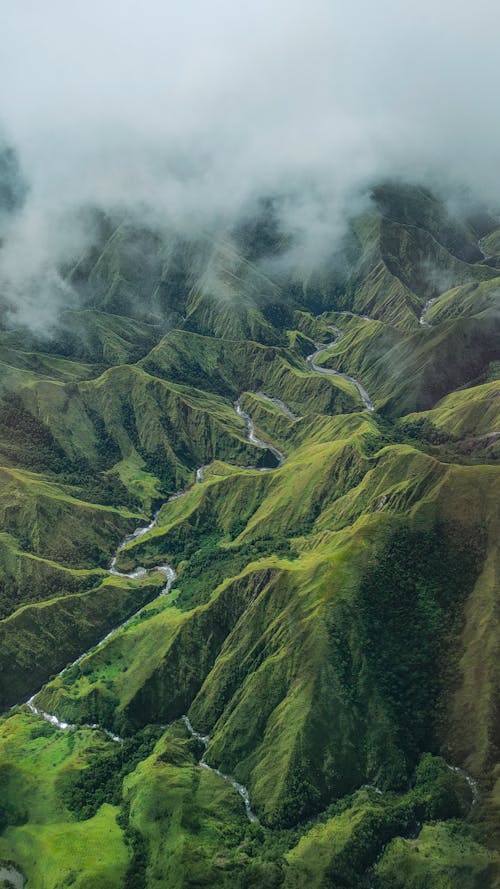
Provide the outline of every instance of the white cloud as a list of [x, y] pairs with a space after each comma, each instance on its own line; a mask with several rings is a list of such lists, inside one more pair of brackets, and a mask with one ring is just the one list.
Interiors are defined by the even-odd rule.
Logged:
[[[144, 205], [182, 225], [205, 224], [236, 215], [245, 203], [259, 195], [278, 192], [296, 196], [288, 202], [290, 224], [304, 231], [309, 245], [338, 232], [352, 196], [363, 184], [391, 174], [449, 185], [460, 181], [480, 198], [500, 203], [496, 161], [500, 154], [500, 127], [493, 103], [500, 73], [497, 39], [500, 22], [500, 7], [492, 0], [459, 6], [451, 0], [410, 2], [360, 0], [347, 4], [339, 0], [255, 0], [247, 5], [221, 0], [209, 3], [198, 0], [103, 0], [46, 0], [22, 0], [1, 10], [0, 115], [8, 138], [16, 145], [31, 189], [25, 217], [17, 221], [16, 251], [24, 244], [33, 260], [43, 250], [69, 250], [67, 233], [59, 240], [61, 213], [82, 203]], [[47, 227], [53, 234], [40, 245], [29, 242]]]

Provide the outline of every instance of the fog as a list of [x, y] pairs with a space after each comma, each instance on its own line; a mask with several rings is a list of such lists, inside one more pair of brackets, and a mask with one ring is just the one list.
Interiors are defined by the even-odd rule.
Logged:
[[372, 183], [390, 176], [431, 185], [456, 202], [477, 200], [500, 204], [500, 183], [496, 168], [500, 154], [500, 125], [494, 104], [500, 69], [497, 39], [500, 23], [500, 7], [492, 0], [483, 0], [460, 8], [449, 0], [413, 3], [361, 0], [348, 4], [335, 0], [275, 0], [242, 4], [220, 0], [117, 2], [20, 0], [1, 9], [0, 120], [3, 142], [16, 148], [20, 169], [18, 210], [0, 221], [4, 241], [0, 271], [3, 293], [16, 303], [19, 319], [44, 324], [73, 296], [57, 276], [57, 265], [78, 256], [90, 235], [74, 210], [87, 205], [132, 212], [151, 222], [166, 222], [184, 233], [228, 227], [263, 196], [279, 195], [283, 221], [310, 262], [318, 262], [342, 234], [349, 214], [358, 206]]

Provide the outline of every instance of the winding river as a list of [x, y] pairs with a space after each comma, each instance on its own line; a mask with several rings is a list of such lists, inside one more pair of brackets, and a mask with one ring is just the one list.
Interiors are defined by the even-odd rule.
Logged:
[[[166, 581], [160, 595], [168, 595], [176, 579], [176, 572], [169, 564], [161, 564], [149, 569], [138, 566], [129, 573], [119, 571], [116, 567], [119, 553], [131, 543], [143, 537], [157, 525], [160, 507], [147, 525], [138, 527], [134, 532], [125, 536], [112, 558], [109, 570], [111, 575], [135, 580], [143, 578], [153, 573], [162, 573]], [[211, 736], [201, 734], [192, 725], [187, 714], [181, 717], [188, 733], [202, 744], [204, 752], [198, 763], [200, 767], [211, 771], [233, 787], [242, 798], [249, 822], [258, 823], [257, 817], [251, 808], [248, 790], [234, 778], [209, 765], [205, 760], [206, 752]], [[316, 365], [315, 361], [320, 354], [337, 343], [343, 335], [337, 328], [329, 327], [336, 335], [336, 339], [324, 346], [319, 345], [315, 352], [307, 357], [307, 363], [313, 372], [340, 376], [352, 383], [357, 389], [367, 410], [371, 412], [375, 409], [366, 391], [359, 382], [347, 375], [334, 370]], [[256, 435], [254, 423], [250, 415], [243, 409], [240, 396], [235, 403], [235, 412], [245, 422], [248, 441], [260, 449], [268, 450], [276, 459], [276, 466], [272, 468], [264, 468], [260, 471], [272, 471], [282, 466], [286, 458], [282, 452]], [[42, 718], [60, 730], [82, 728], [82, 724], [74, 724], [66, 722], [38, 707], [35, 702], [37, 691], [26, 703], [32, 713]], [[63, 668], [58, 675], [62, 675], [92, 652], [98, 649], [140, 614], [146, 606], [142, 606], [139, 610], [104, 636], [99, 642], [83, 653], [70, 665]], [[23, 889], [25, 882], [24, 876], [12, 864], [0, 866], [0, 879], [11, 884], [16, 889]], [[472, 805], [476, 803], [478, 796], [477, 782], [459, 767], [448, 767], [465, 778], [471, 789], [473, 798]], [[273, 403], [280, 408], [287, 417], [293, 420], [300, 419], [281, 401], [258, 392], [259, 396]], [[122, 743], [122, 738], [100, 725], [95, 723], [84, 726], [102, 732], [116, 743]], [[203, 483], [205, 465], [196, 470], [194, 483]], [[169, 497], [166, 503], [184, 495], [191, 488], [187, 488]], [[375, 787], [377, 794], [382, 792]]]
[[[253, 823], [258, 823], [258, 818], [251, 809], [248, 791], [246, 787], [238, 782], [231, 776], [225, 774], [205, 762], [205, 752], [199, 761], [198, 765], [214, 773], [232, 786], [240, 795], [244, 803], [246, 813], [249, 821]], [[194, 729], [187, 715], [183, 715], [182, 720], [186, 728], [190, 735], [201, 743], [206, 751], [210, 739], [210, 735], [203, 735]]]
[[[148, 525], [137, 528], [134, 532], [126, 536], [118, 547], [111, 561], [109, 572], [112, 576], [122, 577], [134, 580], [143, 578], [152, 573], [162, 573], [166, 579], [166, 583], [159, 595], [168, 595], [176, 578], [176, 574], [173, 568], [165, 563], [148, 570], [140, 566], [128, 573], [117, 571], [116, 566], [118, 555], [127, 545], [143, 536], [155, 527], [159, 513], [159, 509]], [[78, 657], [69, 665], [64, 667], [56, 676], [62, 676], [66, 671], [80, 662], [89, 654], [99, 648], [140, 614], [145, 606], [142, 606], [139, 610], [109, 632], [93, 646]], [[34, 713], [61, 730], [74, 729], [76, 725], [59, 719], [55, 714], [51, 714], [38, 707], [35, 703], [38, 691], [26, 703], [30, 710]], [[113, 741], [121, 743], [122, 739], [109, 730], [97, 724], [84, 724], [86, 727], [102, 731]]]
[[252, 419], [248, 413], [243, 410], [241, 403], [241, 395], [235, 403], [235, 409], [238, 416], [244, 420], [247, 430], [247, 437], [250, 442], [261, 449], [270, 451], [276, 459], [277, 463], [276, 467], [264, 467], [259, 471], [271, 471], [283, 465], [286, 456], [272, 445], [264, 441], [256, 436], [254, 424]]
[[338, 376], [353, 384], [359, 393], [365, 407], [370, 413], [375, 411], [374, 405], [367, 392], [359, 381], [348, 375], [339, 371], [321, 366], [315, 363], [320, 354], [337, 344], [343, 336], [343, 331], [329, 325], [327, 328], [336, 334], [335, 339], [326, 345], [316, 344], [316, 351], [306, 357], [306, 361], [310, 369], [315, 372], [326, 375]]
[[[137, 580], [155, 573], [164, 575], [166, 582], [159, 595], [168, 595], [176, 579], [176, 572], [169, 564], [161, 564], [149, 569], [139, 566], [127, 573], [119, 571], [116, 567], [119, 553], [132, 543], [150, 532], [157, 524], [161, 506], [147, 525], [139, 527], [130, 534], [126, 535], [115, 551], [110, 564], [109, 573], [113, 576]], [[122, 743], [122, 738], [97, 723], [75, 724], [67, 722], [37, 706], [35, 702], [38, 690], [26, 703], [31, 712], [62, 731], [84, 727], [100, 731], [117, 743]], [[284, 454], [272, 445], [257, 437], [253, 421], [249, 414], [243, 410], [240, 396], [234, 405], [236, 413], [245, 423], [248, 440], [257, 447], [269, 451], [276, 460], [276, 467], [263, 468], [259, 471], [272, 471], [280, 467], [286, 459]], [[146, 606], [143, 606], [126, 620], [110, 631], [98, 642], [61, 670], [57, 675], [61, 676], [91, 653], [98, 649], [140, 614]], [[230, 784], [242, 797], [249, 820], [253, 822], [258, 820], [250, 808], [248, 790], [233, 778], [208, 765], [203, 756], [198, 765], [213, 772]], [[206, 749], [209, 740], [208, 736], [203, 736], [194, 730], [187, 716], [182, 716], [184, 723], [189, 732], [201, 742]], [[11, 867], [12, 877], [8, 877], [15, 887], [24, 886], [24, 877]], [[271, 399], [289, 416], [297, 419], [282, 401]], [[195, 477], [197, 483], [203, 483], [205, 465], [196, 470]], [[190, 488], [186, 488], [169, 497], [167, 503], [184, 496]]]

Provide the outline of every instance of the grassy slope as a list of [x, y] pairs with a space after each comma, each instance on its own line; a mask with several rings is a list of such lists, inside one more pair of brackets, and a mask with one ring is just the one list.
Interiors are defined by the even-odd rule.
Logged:
[[342, 315], [338, 317], [339, 326], [344, 327], [346, 334], [335, 347], [320, 356], [318, 363], [349, 373], [361, 380], [379, 408], [391, 416], [430, 409], [443, 397], [458, 388], [480, 382], [486, 377], [490, 364], [498, 359], [498, 348], [500, 325], [497, 312], [490, 309], [468, 318], [457, 318], [429, 328], [421, 328], [411, 335], [404, 337], [384, 325], [365, 322], [345, 321]]
[[76, 821], [64, 804], [61, 789], [74, 773], [84, 768], [90, 756], [106, 750], [111, 743], [98, 733], [83, 729], [78, 735], [58, 732], [46, 724], [20, 713], [0, 726], [0, 747], [2, 762], [2, 814], [7, 810], [19, 826], [9, 827], [0, 839], [0, 858], [16, 860], [33, 889], [52, 889], [57, 886], [70, 885], [85, 889], [98, 885], [106, 889], [119, 889], [122, 885], [130, 854], [116, 821], [118, 808], [104, 804], [92, 819], [82, 822]]
[[463, 825], [456, 823], [448, 825], [438, 822], [424, 827], [417, 840], [396, 839], [390, 846], [376, 866], [374, 886], [386, 889], [477, 889], [481, 886], [490, 885], [495, 873], [497, 861], [494, 854], [477, 843]]
[[[314, 376], [304, 371], [302, 353], [281, 347], [267, 347], [255, 342], [238, 342], [199, 335], [184, 331], [171, 331], [140, 364], [148, 371], [157, 376], [173, 379], [185, 385], [202, 387], [207, 390], [234, 397], [246, 390], [261, 391], [278, 395], [296, 412], [313, 409], [326, 414], [351, 410], [357, 401], [355, 393], [340, 379]], [[307, 352], [315, 350], [312, 341], [306, 344]]]
[[162, 575], [154, 575], [140, 583], [120, 578], [107, 579], [83, 593], [64, 593], [40, 603], [23, 606], [0, 623], [1, 655], [0, 705], [4, 708], [28, 697], [52, 674], [66, 666], [85, 650], [95, 644], [109, 632], [159, 593], [165, 582]]
[[[262, 538], [261, 526], [291, 540], [303, 555], [291, 562], [265, 559], [254, 566], [252, 607], [245, 606], [245, 574], [232, 586], [223, 583], [202, 607], [153, 615], [150, 626], [143, 622], [78, 668], [77, 672], [49, 687], [40, 700], [71, 719], [83, 712], [90, 720], [97, 718], [101, 689], [118, 728], [181, 715], [198, 690], [191, 712], [194, 724], [215, 732], [209, 751], [209, 760], [236, 774], [251, 786], [253, 800], [271, 822], [290, 817], [294, 804], [289, 787], [298, 766], [297, 749], [315, 765], [315, 778], [309, 777], [310, 789], [301, 793], [301, 805], [307, 809], [318, 796], [343, 793], [363, 780], [375, 779], [397, 786], [413, 756], [413, 742], [404, 741], [406, 709], [379, 698], [397, 664], [421, 676], [427, 657], [435, 658], [437, 639], [447, 646], [457, 645], [457, 607], [495, 551], [496, 470], [485, 467], [451, 467], [405, 445], [385, 448], [356, 467], [340, 441], [333, 443], [330, 467], [322, 445], [318, 459], [319, 475], [312, 469], [299, 471], [301, 448], [274, 475], [262, 476], [267, 494], [261, 489], [250, 518], [242, 473], [204, 483], [162, 513], [160, 526], [130, 549], [130, 563], [174, 558], [180, 529], [188, 516], [191, 536], [218, 526], [221, 552]], [[413, 621], [421, 621], [422, 662], [404, 665], [408, 653], [404, 622], [390, 627], [386, 646], [391, 653], [380, 677], [357, 645], [364, 632], [357, 619], [367, 584], [373, 581], [373, 565], [382, 555], [405, 514], [414, 529], [402, 549], [396, 549], [404, 583], [411, 584], [405, 546], [419, 546], [427, 565], [414, 567], [427, 589], [429, 613], [416, 610]], [[312, 504], [326, 482], [324, 473], [344, 479], [334, 506], [324, 497], [311, 536], [297, 537], [314, 513]], [[350, 696], [364, 673], [368, 691], [357, 690], [369, 715], [366, 721], [352, 721]], [[490, 529], [490, 536], [472, 564], [460, 541], [477, 536], [478, 528]], [[351, 665], [347, 686], [337, 686], [346, 652], [335, 647], [344, 637]], [[316, 747], [320, 730], [310, 729], [316, 719], [330, 723], [327, 747]], [[235, 522], [234, 505], [239, 507], [238, 535], [228, 541], [226, 521]], [[471, 743], [478, 746], [484, 724], [478, 718], [475, 733], [469, 720]], [[486, 582], [485, 595], [492, 596], [491, 578], [480, 575], [478, 587]], [[115, 678], [105, 666], [116, 661], [123, 665]], [[333, 657], [334, 667], [326, 686], [322, 674]], [[450, 678], [443, 665], [442, 686], [447, 694]], [[415, 605], [409, 598], [404, 607], [405, 621]], [[466, 518], [462, 514], [462, 502], [471, 504]], [[416, 736], [418, 722], [414, 711], [412, 733]], [[423, 648], [425, 632], [429, 634], [429, 649]], [[490, 708], [486, 686], [483, 707]], [[325, 714], [330, 711], [337, 714], [333, 723]], [[293, 626], [291, 640], [283, 629]], [[302, 482], [294, 491], [293, 478]], [[423, 726], [428, 712], [424, 701]], [[200, 648], [199, 639], [211, 640]], [[268, 582], [266, 569], [275, 575]], [[107, 678], [108, 692], [100, 683]], [[147, 646], [158, 635], [158, 644]]]
[[[195, 727], [211, 733], [206, 759], [246, 783], [265, 830], [247, 825], [239, 797], [220, 777], [195, 766], [201, 752], [177, 723], [154, 748], [143, 752], [113, 794], [105, 790], [118, 764], [100, 735], [83, 729], [63, 735], [21, 712], [0, 726], [15, 739], [1, 761], [15, 761], [0, 855], [18, 861], [35, 886], [51, 889], [65, 879], [79, 886], [183, 886], [290, 887], [340, 885], [354, 889], [383, 852], [371, 878], [378, 889], [416, 888], [494, 886], [499, 862], [487, 848], [497, 835], [498, 803], [495, 794], [498, 638], [495, 591], [498, 580], [498, 474], [491, 442], [499, 419], [491, 363], [498, 359], [495, 269], [480, 262], [472, 227], [457, 226], [428, 193], [387, 189], [377, 197], [383, 215], [357, 222], [358, 262], [339, 304], [381, 320], [375, 321], [335, 312], [318, 321], [306, 309], [315, 287], [290, 288], [297, 313], [283, 305], [283, 291], [229, 244], [195, 246], [200, 264], [188, 271], [194, 255], [186, 246], [122, 224], [109, 229], [104, 245], [83, 258], [71, 277], [95, 307], [72, 320], [82, 333], [79, 353], [66, 328], [59, 337], [78, 362], [6, 339], [2, 435], [5, 531], [1, 542], [9, 608], [32, 599], [2, 622], [6, 703], [32, 692], [34, 655], [36, 685], [151, 598], [140, 616], [41, 691], [40, 704], [76, 722], [95, 721], [118, 728], [133, 746], [140, 727], [189, 714]], [[157, 528], [119, 554], [122, 567], [171, 561], [178, 572], [178, 590], [155, 600], [161, 581], [100, 580], [116, 541], [165, 495], [192, 482], [195, 467], [207, 463], [203, 482], [162, 508]], [[470, 803], [437, 803], [445, 780], [457, 780], [445, 766], [429, 771], [426, 804], [400, 795], [423, 750], [439, 751], [480, 778], [481, 794], [473, 830], [445, 820], [464, 815]], [[310, 372], [304, 361], [314, 341], [332, 339], [324, 320], [342, 326], [344, 337], [318, 360], [358, 377], [387, 417], [367, 415], [350, 383]], [[276, 443], [288, 456], [282, 468], [269, 474], [236, 467], [263, 458], [249, 442], [231, 403], [240, 392], [262, 438]], [[63, 800], [88, 762], [93, 764], [82, 779], [93, 811], [78, 821]], [[36, 731], [62, 745], [52, 768], [29, 736]], [[144, 293], [143, 324], [128, 320], [138, 288]], [[258, 392], [284, 400], [302, 419], [292, 421]], [[430, 329], [417, 326], [422, 305], [445, 290], [428, 315]], [[433, 820], [416, 841], [390, 838], [409, 835], [414, 820]], [[382, 799], [373, 791], [352, 792], [368, 781], [390, 790]], [[166, 317], [187, 328], [162, 335]], [[41, 776], [28, 807], [30, 772]], [[148, 260], [138, 279], [137, 247]], [[91, 862], [84, 850], [95, 842], [98, 853]], [[55, 865], [39, 867], [49, 848]], [[470, 442], [488, 436], [486, 449]], [[91, 784], [94, 767], [102, 785]]]
[[[325, 880], [350, 886], [389, 842], [378, 870], [391, 871], [393, 852], [401, 841], [390, 842], [393, 837], [411, 832], [420, 818], [441, 818], [440, 831], [458, 835], [453, 823], [445, 819], [465, 813], [470, 805], [470, 793], [464, 779], [450, 772], [440, 758], [424, 757], [416, 772], [414, 789], [403, 795], [383, 794], [366, 787], [298, 830], [269, 832], [247, 822], [239, 796], [218, 776], [196, 766], [199, 751], [179, 722], [163, 733], [139, 737], [119, 748], [101, 733], [85, 728], [60, 732], [30, 714], [21, 713], [0, 724], [2, 800], [0, 814], [12, 822], [0, 839], [0, 857], [16, 860], [31, 884], [39, 889], [54, 889], [62, 885], [119, 887], [140, 885], [181, 887], [197, 884], [242, 888], [248, 887], [301, 889], [302, 885], [323, 886]], [[469, 869], [484, 874], [494, 866], [495, 857], [476, 844], [462, 827], [460, 846], [467, 847]], [[457, 887], [468, 889], [467, 868], [457, 871]], [[101, 784], [95, 782], [93, 773], [101, 762]], [[419, 842], [425, 843], [429, 832], [426, 827]]]
[[[477, 283], [495, 278], [496, 271], [477, 262], [481, 255], [478, 250], [471, 249], [466, 237], [456, 232], [450, 239], [450, 231], [436, 221], [425, 229], [418, 214], [408, 212], [408, 208], [392, 206], [385, 207], [386, 213], [380, 217], [369, 215], [362, 218], [355, 224], [355, 233], [359, 243], [359, 259], [350, 283], [353, 310], [362, 315], [368, 315], [406, 332], [416, 329], [421, 310], [426, 301], [453, 286], [470, 282]], [[475, 264], [470, 264], [459, 257], [460, 253], [476, 260]], [[429, 219], [429, 214], [424, 210], [423, 215]]]
[[453, 393], [441, 400], [432, 411], [419, 413], [419, 419], [429, 419], [434, 426], [445, 431], [451, 435], [460, 438], [469, 435], [479, 436], [500, 433], [500, 382], [495, 380], [469, 389], [464, 389]]

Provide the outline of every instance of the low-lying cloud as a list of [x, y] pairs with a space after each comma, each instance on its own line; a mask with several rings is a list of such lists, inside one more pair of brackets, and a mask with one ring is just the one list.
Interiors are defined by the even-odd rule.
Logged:
[[449, 0], [404, 4], [390, 0], [359, 0], [348, 5], [338, 0], [262, 0], [242, 5], [227, 0], [174, 2], [118, 0], [76, 2], [24, 0], [4, 7], [1, 14], [0, 119], [7, 142], [16, 148], [28, 190], [23, 205], [3, 229], [4, 242], [0, 272], [4, 290], [14, 295], [22, 321], [50, 319], [52, 291], [55, 309], [70, 296], [60, 281], [54, 286], [55, 267], [76, 257], [90, 234], [75, 212], [81, 205], [132, 211], [150, 222], [166, 222], [184, 233], [227, 226], [264, 196], [279, 195], [284, 225], [292, 231], [310, 262], [316, 262], [327, 246], [342, 234], [348, 213], [371, 183], [390, 176], [435, 185], [450, 193], [458, 186], [477, 199], [500, 205], [497, 159], [500, 155], [500, 127], [494, 101], [500, 70], [497, 42], [500, 8], [493, 0], [481, 0], [460, 8]]

